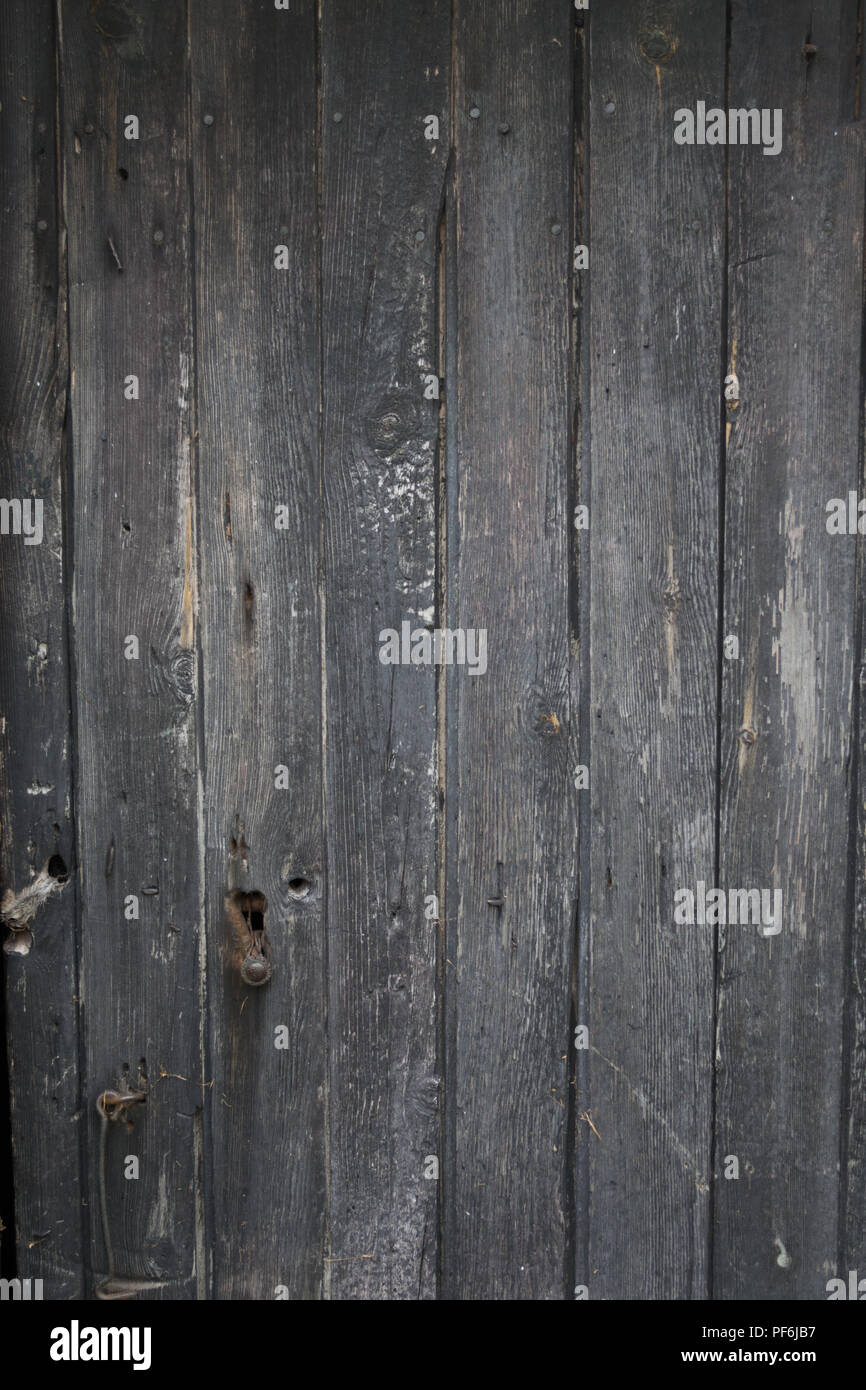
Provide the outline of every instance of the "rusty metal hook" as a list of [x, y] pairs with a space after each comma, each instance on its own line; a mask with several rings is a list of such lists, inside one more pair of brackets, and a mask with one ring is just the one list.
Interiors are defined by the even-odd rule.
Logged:
[[134, 1123], [127, 1113], [128, 1106], [146, 1102], [145, 1091], [129, 1089], [123, 1090], [106, 1089], [97, 1097], [96, 1107], [101, 1119], [99, 1161], [99, 1183], [100, 1209], [108, 1272], [106, 1278], [95, 1285], [95, 1296], [101, 1300], [121, 1300], [131, 1298], [138, 1292], [166, 1286], [166, 1281], [158, 1281], [134, 1279], [116, 1275], [114, 1250], [111, 1238], [108, 1209], [106, 1172], [108, 1135], [110, 1124], [121, 1121], [131, 1130]]

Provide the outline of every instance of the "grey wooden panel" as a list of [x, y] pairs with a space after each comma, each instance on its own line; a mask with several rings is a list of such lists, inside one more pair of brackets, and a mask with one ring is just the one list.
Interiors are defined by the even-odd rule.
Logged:
[[[96, 0], [0, 5], [3, 201], [0, 494], [45, 499], [43, 544], [0, 535], [0, 893], [8, 920], [31, 882], [53, 888], [34, 916], [31, 950], [5, 957], [20, 1274], [46, 1279], [46, 1298], [89, 1296], [106, 1266], [98, 1209], [98, 1092], [147, 1078], [133, 1133], [110, 1126], [107, 1191], [119, 1273], [160, 1282], [159, 1298], [560, 1299], [586, 1283], [590, 1298], [825, 1298], [827, 1278], [865, 1269], [863, 567], [855, 536], [827, 534], [826, 501], [864, 488], [861, 450], [864, 173], [857, 0], [699, 6], [688, 0], [623, 0], [584, 12], [520, 0], [300, 0], [155, 7]], [[697, 103], [783, 109], [783, 152], [674, 144], [674, 111]], [[675, 924], [674, 894], [698, 884], [783, 890], [783, 931]], [[380, 663], [381, 631], [409, 625], [487, 630], [487, 671]], [[251, 936], [232, 893], [263, 892], [271, 979], [255, 989], [240, 974]], [[57, 207], [56, 113], [61, 112], [62, 218]], [[590, 244], [591, 270], [572, 270], [574, 243]], [[736, 371], [741, 398], [724, 406], [723, 380]], [[573, 529], [575, 504], [591, 505], [590, 531]], [[127, 1153], [142, 1159], [137, 1183], [121, 1175]], [[574, 1051], [575, 1025], [589, 1025], [589, 1051]]]
[[[750, 147], [730, 151], [728, 352], [739, 379], [740, 402], [729, 413], [725, 531], [725, 631], [739, 635], [740, 660], [725, 663], [721, 730], [723, 771], [720, 876], [721, 885], [782, 890], [782, 931], [762, 939], [754, 927], [731, 926], [720, 932], [716, 1216], [714, 1291], [716, 1298], [821, 1299], [837, 1260], [844, 1003], [848, 933], [848, 823], [852, 762], [852, 683], [855, 629], [855, 539], [826, 533], [826, 502], [858, 488], [864, 173], [861, 131], [850, 126], [855, 104], [850, 57], [856, 38], [856, 6], [834, 0], [819, 8], [797, 0], [787, 6], [737, 8], [731, 28], [731, 104], [783, 110], [783, 149], [776, 157]], [[719, 1176], [727, 1154], [739, 1156], [739, 1181]]]
[[[586, 1281], [589, 1232], [589, 1145], [577, 1141], [579, 1107], [587, 1086], [591, 1061], [587, 1047], [576, 1048], [576, 1029], [589, 1018], [590, 858], [589, 816], [585, 814], [580, 821], [575, 954], [572, 969], [572, 1011], [569, 1027], [569, 1083], [570, 1087], [569, 1152], [573, 1163], [571, 1272], [573, 1286]], [[591, 269], [575, 269], [572, 277], [574, 377], [573, 425], [574, 459], [571, 471], [569, 510], [584, 506], [588, 517], [591, 500], [590, 396], [591, 350], [590, 331]], [[569, 600], [580, 690], [585, 696], [579, 700], [577, 722], [578, 748], [585, 766], [589, 763], [592, 725], [589, 693], [590, 651], [589, 629], [590, 615], [591, 551], [589, 530], [575, 526], [571, 529], [571, 582]], [[574, 245], [586, 246], [589, 240], [590, 146], [590, 90], [588, 60], [588, 14], [575, 16], [574, 47]], [[585, 812], [590, 810], [584, 789]]]
[[[439, 372], [435, 288], [443, 178], [448, 148], [450, 5], [443, 0], [409, 8], [399, 0], [332, 0], [322, 6], [322, 118], [323, 568], [326, 699], [325, 737], [328, 879], [330, 1194], [329, 1295], [336, 1299], [410, 1299], [435, 1297], [438, 1241], [438, 1182], [425, 1176], [425, 1158], [438, 1156], [437, 991], [437, 926], [425, 917], [425, 898], [437, 891], [436, 669], [430, 665], [382, 665], [378, 633], [403, 623], [430, 629], [436, 617], [436, 504], [438, 404], [424, 398], [425, 376]], [[440, 119], [439, 140], [424, 139], [428, 114]]]
[[55, 46], [52, 3], [41, 0], [25, 8], [0, 8], [0, 163], [4, 171], [0, 296], [5, 322], [0, 344], [0, 493], [5, 500], [40, 499], [42, 543], [26, 544], [24, 535], [0, 535], [0, 838], [2, 842], [2, 909], [23, 926], [29, 903], [36, 908], [27, 934], [3, 929], [17, 1231], [5, 1211], [6, 1239], [17, 1241], [19, 1276], [43, 1279], [45, 1299], [75, 1298], [83, 1292], [75, 936], [75, 886], [68, 878], [62, 889], [41, 897], [39, 885], [62, 887], [61, 865], [71, 876], [74, 865], [65, 554], [63, 513], [66, 494], [63, 424], [67, 392], [65, 266], [57, 199]]
[[[291, 1298], [317, 1299], [321, 1293], [325, 1188], [323, 1110], [326, 1095], [319, 621], [317, 595], [319, 532], [315, 6], [306, 0], [280, 13], [266, 0], [239, 7], [222, 0], [191, 12], [193, 172], [196, 252], [197, 408], [201, 546], [209, 1041], [212, 1247], [215, 1298], [272, 1298], [281, 1284]], [[223, 907], [227, 894], [264, 892], [272, 977], [253, 989], [239, 975], [249, 936], [242, 918]], [[288, 269], [275, 269], [275, 246], [288, 246]], [[287, 1046], [275, 1046], [281, 1025]]]
[[[164, 1282], [158, 1298], [193, 1298], [196, 1287], [196, 1150], [201, 1148], [196, 1113], [203, 1103], [200, 1021], [196, 612], [196, 528], [190, 441], [191, 325], [186, 124], [186, 33], [183, 7], [131, 7], [64, 0], [59, 9], [64, 213], [68, 231], [74, 526], [73, 610], [76, 672], [78, 857], [81, 893], [81, 1003], [85, 1027], [83, 1093], [89, 1137], [87, 1172], [94, 1277], [107, 1272], [97, 1204], [98, 1122], [94, 1101], [105, 1088], [148, 1081], [147, 1105], [136, 1107], [134, 1132], [112, 1125], [107, 1156], [107, 1198], [119, 1274]], [[137, 1182], [122, 1177], [127, 1153], [141, 1160]], [[125, 378], [138, 376], [140, 399], [125, 399]], [[126, 116], [139, 118], [139, 139], [125, 139]], [[129, 636], [139, 639], [139, 660], [124, 658]], [[140, 903], [137, 921], [124, 915], [131, 895]]]
[[[854, 698], [853, 753], [857, 763], [854, 775], [851, 827], [856, 843], [849, 845], [850, 913], [846, 992], [846, 1030], [843, 1036], [843, 1080], [841, 1101], [842, 1121], [840, 1176], [843, 1197], [840, 1205], [839, 1258], [831, 1277], [841, 1276], [847, 1282], [849, 1270], [858, 1270], [858, 1281], [866, 1276], [866, 1099], [866, 706], [866, 654], [864, 650], [864, 614], [866, 610], [862, 545], [857, 574], [854, 656]], [[858, 493], [860, 498], [866, 496], [862, 455]]]
[[673, 112], [700, 99], [715, 105], [724, 101], [725, 6], [698, 7], [685, 0], [658, 8], [629, 0], [621, 5], [594, 7], [589, 20], [590, 132], [591, 730], [589, 1088], [578, 1097], [578, 1143], [588, 1148], [590, 1194], [588, 1260], [577, 1272], [592, 1298], [700, 1298], [706, 1296], [712, 1106], [713, 936], [705, 926], [674, 926], [674, 890], [714, 880], [715, 795], [724, 151], [673, 143]]
[[448, 408], [457, 418], [449, 487], [456, 496], [448, 538], [448, 627], [487, 630], [487, 670], [474, 676], [461, 666], [447, 670], [449, 717], [455, 729], [447, 795], [456, 802], [446, 895], [449, 1125], [445, 1286], [448, 1297], [468, 1299], [558, 1299], [571, 1284], [568, 1156], [568, 1034], [577, 867], [576, 694], [568, 605], [570, 412], [573, 14], [567, 5], [548, 13], [526, 0], [476, 4], [458, 3], [455, 13], [456, 285], [457, 382], [449, 383]]

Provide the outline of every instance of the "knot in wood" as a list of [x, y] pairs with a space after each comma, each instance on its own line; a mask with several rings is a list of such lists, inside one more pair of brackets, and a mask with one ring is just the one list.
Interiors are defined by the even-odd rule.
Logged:
[[192, 704], [194, 697], [194, 654], [192, 650], [180, 649], [171, 658], [168, 670], [168, 682], [176, 699], [183, 705], [188, 706]]
[[386, 458], [391, 457], [419, 433], [420, 417], [418, 401], [411, 393], [404, 391], [394, 391], [387, 394], [365, 421], [368, 443], [378, 456]]
[[671, 32], [660, 27], [653, 27], [645, 30], [639, 42], [640, 51], [652, 64], [659, 64], [667, 61], [672, 55], [676, 47], [675, 37]]

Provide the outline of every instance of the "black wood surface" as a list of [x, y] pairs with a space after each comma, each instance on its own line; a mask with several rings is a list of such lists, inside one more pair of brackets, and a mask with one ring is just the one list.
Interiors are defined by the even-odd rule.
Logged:
[[[424, 1176], [439, 1153], [436, 919], [425, 916], [425, 899], [437, 893], [437, 817], [436, 670], [430, 666], [381, 664], [379, 632], [433, 627], [436, 618], [436, 494], [439, 403], [425, 398], [425, 378], [439, 373], [436, 280], [443, 179], [448, 154], [450, 7], [442, 0], [419, 7], [408, 22], [403, 0], [382, 0], [361, 7], [343, 0], [323, 10], [321, 108], [323, 521], [321, 610], [326, 698], [323, 733], [326, 781], [330, 1204], [327, 1285], [331, 1298], [429, 1298], [435, 1294], [439, 1221], [438, 1178]], [[425, 139], [426, 116], [438, 116], [440, 139]]]
[[[97, 1202], [98, 1097], [107, 1087], [146, 1089], [148, 1101], [135, 1109], [133, 1132], [116, 1123], [108, 1136], [107, 1201], [119, 1275], [166, 1283], [158, 1297], [187, 1298], [195, 1295], [195, 1156], [203, 1063], [200, 1050], [198, 764], [196, 730], [195, 521], [191, 441], [192, 335], [184, 14], [179, 8], [129, 10], [73, 0], [60, 8], [59, 69], [62, 92], [63, 212], [68, 240], [70, 347], [70, 416], [73, 470], [72, 591], [78, 866], [81, 895], [79, 996], [83, 1017], [83, 1120], [88, 1132], [87, 1191], [91, 1216], [90, 1270], [107, 1273]], [[124, 1177], [126, 1155], [139, 1157], [139, 1179]], [[127, 400], [124, 382], [137, 376], [140, 398]], [[139, 138], [124, 137], [130, 115], [138, 117]], [[138, 641], [138, 659], [126, 659], [130, 637]]]
[[[850, 921], [849, 816], [856, 751], [852, 745], [856, 613], [855, 536], [828, 534], [826, 503], [858, 489], [864, 174], [862, 132], [853, 123], [856, 96], [848, 59], [856, 31], [855, 5], [831, 2], [818, 12], [805, 3], [767, 12], [743, 9], [733, 15], [730, 54], [731, 105], [749, 104], [760, 74], [761, 104], [784, 110], [786, 144], [777, 158], [731, 149], [728, 218], [728, 362], [739, 378], [740, 400], [727, 414], [724, 630], [739, 633], [740, 660], [724, 664], [720, 728], [722, 771], [720, 883], [782, 889], [782, 932], [766, 938], [742, 925], [720, 930], [714, 1289], [717, 1297], [814, 1298], [823, 1296], [845, 1236], [838, 1230], [845, 1068], [852, 1060], [844, 1035]], [[740, 1180], [725, 1180], [719, 1170], [727, 1153], [740, 1157]], [[851, 1077], [856, 1097], [863, 1072]], [[863, 1231], [863, 1208], [853, 1226]]]
[[448, 409], [456, 414], [456, 438], [448, 472], [457, 497], [449, 540], [449, 626], [487, 631], [487, 672], [474, 675], [464, 667], [448, 671], [449, 714], [455, 726], [447, 789], [455, 804], [445, 908], [448, 919], [445, 989], [450, 1029], [446, 1071], [451, 1137], [445, 1257], [448, 1295], [463, 1298], [561, 1298], [572, 1277], [567, 1265], [572, 1213], [567, 1209], [569, 1009], [577, 869], [577, 695], [568, 610], [571, 334], [572, 16], [564, 6], [552, 17], [531, 3], [457, 5], [454, 133], [456, 246], [456, 382], [449, 380]]
[[[313, 4], [294, 5], [290, 16], [261, 0], [239, 16], [231, 3], [193, 9], [190, 34], [192, 173], [195, 220], [196, 336], [203, 717], [203, 780], [208, 1059], [207, 1115], [212, 1169], [208, 1194], [215, 1298], [318, 1298], [323, 1280], [325, 1095], [323, 888], [319, 625], [317, 595], [319, 532], [315, 29]], [[246, 892], [263, 892], [271, 978], [263, 987], [246, 984], [240, 971], [251, 940], [242, 914], [226, 900]], [[275, 269], [275, 247], [291, 248], [288, 269]]]
[[577, 1142], [589, 1150], [588, 1254], [578, 1276], [593, 1298], [698, 1298], [706, 1296], [712, 1119], [713, 929], [674, 924], [674, 891], [713, 881], [716, 756], [716, 684], [718, 664], [719, 474], [725, 151], [673, 145], [673, 111], [702, 98], [712, 106], [725, 101], [725, 7], [670, 6], [655, 20], [640, 2], [594, 12], [589, 20], [590, 126], [590, 338], [591, 580], [589, 601], [591, 802], [588, 970], [588, 1088], [578, 1096]]
[[84, 1235], [80, 1161], [79, 1022], [76, 992], [76, 899], [67, 610], [69, 555], [63, 513], [68, 502], [65, 419], [67, 387], [65, 246], [57, 203], [55, 38], [51, 4], [32, 4], [24, 14], [0, 10], [0, 89], [3, 184], [0, 297], [6, 322], [0, 345], [0, 493], [5, 500], [39, 499], [43, 504], [42, 544], [26, 544], [24, 535], [0, 536], [0, 830], [2, 834], [2, 910], [13, 1148], [16, 1174], [15, 1231], [9, 1211], [2, 1211], [7, 1240], [15, 1240], [29, 1278], [42, 1278], [56, 1298], [80, 1297], [83, 1292], [82, 1240]]
[[[114, 1255], [115, 1292], [168, 1300], [825, 1299], [828, 1279], [866, 1270], [863, 537], [827, 531], [829, 501], [862, 496], [864, 170], [861, 4], [662, 0], [289, 0], [0, 0], [0, 146], [3, 161], [0, 383], [3, 516], [22, 498], [44, 500], [42, 544], [0, 534], [0, 879], [15, 1206], [3, 1258], [55, 1299], [92, 1298]], [[782, 110], [782, 148], [675, 143], [675, 112], [697, 106]], [[675, 920], [677, 891], [781, 889], [782, 930]], [[383, 659], [386, 631], [417, 633], [486, 633], [486, 668]], [[122, 1118], [102, 1122], [95, 1102], [106, 1089], [141, 1094]]]

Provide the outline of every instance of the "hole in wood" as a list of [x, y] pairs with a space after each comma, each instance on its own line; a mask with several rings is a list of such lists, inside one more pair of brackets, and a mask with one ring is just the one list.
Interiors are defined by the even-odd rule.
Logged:
[[295, 899], [302, 900], [308, 897], [312, 891], [313, 887], [312, 881], [302, 876], [294, 876], [288, 880], [287, 886], [290, 896]]
[[250, 930], [254, 933], [260, 933], [264, 931], [264, 915], [267, 909], [267, 900], [261, 892], [253, 892], [247, 895], [248, 903], [244, 916], [248, 916]]
[[56, 854], [51, 856], [48, 862], [47, 869], [49, 876], [61, 883], [65, 883], [68, 878], [68, 871], [64, 860], [60, 855]]

